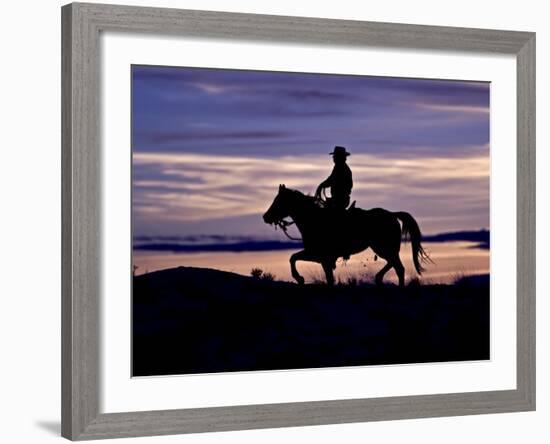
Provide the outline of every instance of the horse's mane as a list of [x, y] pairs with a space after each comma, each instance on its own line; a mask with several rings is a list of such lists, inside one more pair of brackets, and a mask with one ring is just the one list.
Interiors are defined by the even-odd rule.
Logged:
[[317, 208], [321, 207], [319, 200], [315, 197], [310, 195], [311, 194], [305, 194], [301, 191], [289, 188], [285, 188], [286, 192], [291, 194], [296, 198], [304, 203], [304, 204], [313, 206]]

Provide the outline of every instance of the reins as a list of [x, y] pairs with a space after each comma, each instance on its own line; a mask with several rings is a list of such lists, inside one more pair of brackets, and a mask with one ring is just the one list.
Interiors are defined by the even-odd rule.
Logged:
[[276, 222], [275, 223], [275, 227], [280, 227], [284, 234], [291, 240], [298, 241], [302, 241], [302, 239], [291, 236], [287, 231], [288, 227], [296, 223], [292, 221], [291, 222], [281, 219], [280, 221]]

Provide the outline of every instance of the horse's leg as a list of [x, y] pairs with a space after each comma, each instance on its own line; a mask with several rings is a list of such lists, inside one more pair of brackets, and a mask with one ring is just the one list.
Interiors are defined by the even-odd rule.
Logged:
[[399, 286], [403, 288], [405, 280], [404, 277], [404, 267], [400, 259], [399, 255], [397, 255], [391, 262], [397, 274], [399, 282]]
[[293, 277], [297, 282], [298, 284], [302, 285], [305, 283], [305, 279], [299, 274], [296, 267], [296, 263], [298, 260], [305, 261], [311, 261], [316, 262], [315, 258], [304, 250], [298, 252], [291, 255], [290, 259], [291, 273]]
[[393, 266], [391, 262], [389, 261], [388, 261], [381, 270], [377, 273], [375, 277], [375, 281], [376, 285], [381, 285], [384, 276], [392, 267]]
[[386, 260], [387, 264], [376, 274], [375, 281], [377, 285], [382, 284], [383, 277], [391, 268], [395, 269], [399, 282], [399, 286], [404, 286], [404, 267], [400, 259], [399, 255], [401, 240], [401, 228], [396, 217], [392, 216], [385, 225], [380, 225], [378, 234], [376, 235], [374, 244], [372, 247], [373, 251], [380, 257]]
[[327, 283], [330, 287], [334, 285], [334, 275], [333, 271], [335, 267], [335, 262], [333, 261], [325, 261], [321, 263], [326, 276]]

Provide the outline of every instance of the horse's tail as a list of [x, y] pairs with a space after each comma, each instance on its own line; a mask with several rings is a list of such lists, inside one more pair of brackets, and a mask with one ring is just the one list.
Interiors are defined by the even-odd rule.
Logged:
[[413, 260], [416, 271], [420, 274], [425, 270], [422, 266], [421, 262], [433, 262], [423, 248], [421, 242], [422, 235], [417, 222], [408, 212], [395, 212], [393, 213], [402, 223], [402, 236], [405, 241], [410, 239], [412, 246], [412, 250]]

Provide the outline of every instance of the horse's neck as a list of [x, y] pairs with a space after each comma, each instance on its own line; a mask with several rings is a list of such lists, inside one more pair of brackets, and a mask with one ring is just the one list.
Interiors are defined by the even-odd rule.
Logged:
[[315, 219], [315, 215], [317, 208], [308, 205], [308, 202], [303, 202], [306, 204], [301, 206], [301, 202], [297, 205], [290, 212], [290, 216], [295, 223], [297, 227], [302, 234]]

